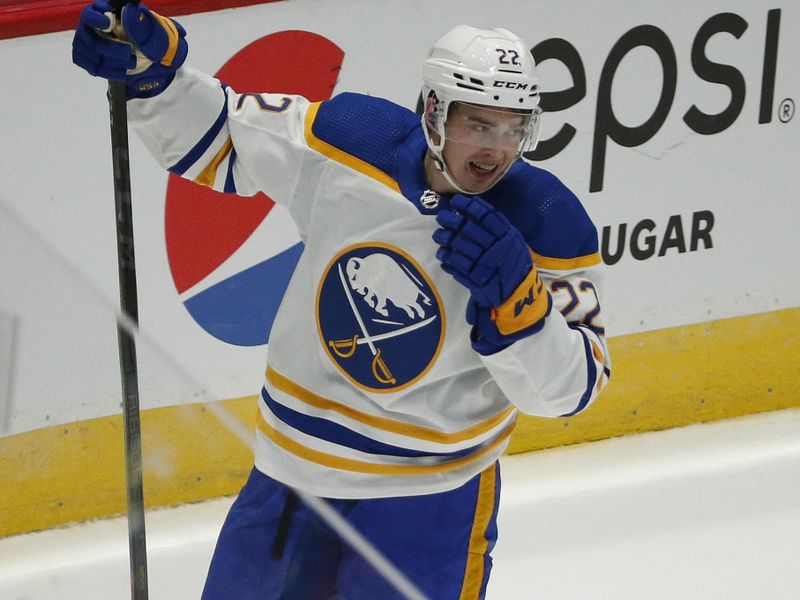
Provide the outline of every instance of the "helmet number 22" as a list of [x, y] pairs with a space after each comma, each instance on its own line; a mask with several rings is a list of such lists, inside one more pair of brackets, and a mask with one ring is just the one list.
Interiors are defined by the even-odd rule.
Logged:
[[499, 55], [499, 63], [505, 65], [511, 65], [520, 66], [519, 58], [519, 54], [516, 50], [508, 49], [497, 48], [496, 50]]

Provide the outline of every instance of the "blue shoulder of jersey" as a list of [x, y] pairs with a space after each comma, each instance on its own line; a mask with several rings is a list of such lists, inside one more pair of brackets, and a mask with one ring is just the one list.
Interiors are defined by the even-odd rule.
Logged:
[[[356, 161], [342, 160], [341, 156], [333, 157], [357, 169], [358, 161], [381, 171], [413, 202], [426, 187], [421, 158], [424, 154], [425, 144], [417, 114], [388, 100], [354, 93], [342, 93], [321, 104], [311, 125], [312, 136]], [[519, 160], [512, 167], [503, 179], [483, 196], [503, 212], [521, 231], [536, 255], [537, 266], [553, 270], [569, 270], [592, 266], [600, 262], [598, 238], [596, 229], [578, 198], [552, 173]]]
[[519, 160], [512, 167], [503, 179], [483, 196], [504, 213], [521, 232], [536, 255], [537, 266], [553, 270], [570, 270], [593, 266], [601, 262], [596, 228], [579, 199], [552, 173]]
[[315, 137], [342, 152], [378, 169], [393, 179], [397, 180], [397, 158], [398, 148], [419, 125], [419, 117], [409, 110], [387, 100], [355, 93], [342, 93], [321, 104], [311, 126], [311, 131]]

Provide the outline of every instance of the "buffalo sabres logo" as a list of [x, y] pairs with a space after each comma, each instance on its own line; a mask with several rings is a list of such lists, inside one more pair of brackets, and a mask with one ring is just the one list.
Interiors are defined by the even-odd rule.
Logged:
[[412, 258], [396, 247], [376, 242], [351, 246], [338, 254], [327, 267], [320, 282], [317, 297], [317, 317], [320, 340], [328, 355], [343, 374], [359, 387], [378, 392], [392, 392], [411, 385], [425, 374], [436, 360], [444, 338], [445, 325], [440, 297], [424, 272]]

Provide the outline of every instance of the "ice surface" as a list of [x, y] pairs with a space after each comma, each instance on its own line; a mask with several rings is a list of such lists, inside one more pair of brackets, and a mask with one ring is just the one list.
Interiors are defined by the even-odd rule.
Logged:
[[[504, 458], [500, 534], [488, 596], [489, 600], [797, 600], [800, 587], [800, 570], [796, 566], [796, 552], [800, 542], [800, 410], [788, 410], [662, 432], [644, 434]], [[121, 518], [0, 540], [0, 598], [7, 600], [101, 600], [129, 598], [126, 526]], [[226, 498], [177, 508], [148, 512], [150, 599], [157, 600], [198, 599], [217, 533], [231, 500]]]

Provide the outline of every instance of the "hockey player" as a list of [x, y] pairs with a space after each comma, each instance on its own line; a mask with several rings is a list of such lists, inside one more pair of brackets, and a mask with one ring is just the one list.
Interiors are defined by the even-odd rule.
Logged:
[[93, 75], [126, 82], [129, 120], [157, 161], [171, 172], [224, 192], [246, 196], [262, 191], [287, 208], [305, 245], [270, 334], [269, 354], [259, 406], [255, 466], [222, 528], [203, 594], [204, 600], [288, 598], [391, 599], [399, 594], [295, 497], [293, 488], [326, 499], [431, 599], [483, 598], [490, 571], [500, 487], [498, 464], [519, 413], [551, 417], [571, 416], [593, 403], [611, 373], [594, 268], [600, 263], [596, 230], [579, 201], [554, 175], [524, 162], [520, 155], [535, 146], [539, 131], [539, 83], [528, 47], [512, 32], [459, 26], [445, 33], [433, 46], [423, 68], [423, 118], [386, 100], [347, 92], [319, 104], [287, 93], [238, 94], [220, 81], [182, 65], [188, 52], [184, 29], [175, 21], [155, 14], [143, 4], [125, 6], [117, 28], [109, 6], [99, 0], [83, 10], [74, 39], [73, 61]]

